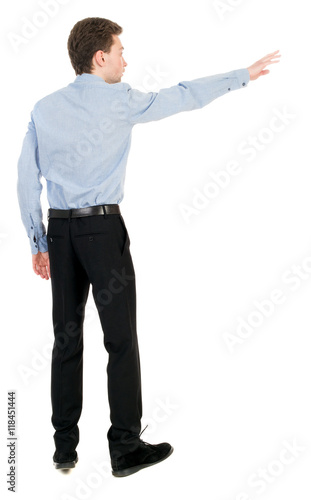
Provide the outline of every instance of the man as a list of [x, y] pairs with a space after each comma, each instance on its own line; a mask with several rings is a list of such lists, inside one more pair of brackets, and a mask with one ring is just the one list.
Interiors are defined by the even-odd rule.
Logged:
[[[248, 82], [268, 73], [266, 66], [279, 61], [277, 51], [267, 55], [249, 67], [189, 81], [155, 92], [143, 93], [120, 81], [126, 67], [120, 35], [123, 30], [118, 24], [104, 18], [87, 18], [75, 23], [68, 40], [68, 53], [77, 78], [67, 86], [41, 99], [34, 105], [18, 164], [18, 181], [17, 188], [22, 220], [30, 240], [33, 270], [40, 277], [51, 281], [53, 305], [52, 317], [55, 338], [52, 356], [51, 379], [52, 421], [54, 429], [55, 452], [53, 458], [55, 467], [61, 469], [74, 467], [78, 459], [76, 448], [79, 441], [78, 422], [81, 414], [82, 404], [83, 323], [90, 283], [104, 334], [104, 344], [109, 356], [107, 371], [111, 426], [107, 433], [113, 476], [123, 477], [166, 459], [174, 450], [168, 442], [152, 445], [140, 439], [142, 408], [140, 364], [136, 325], [136, 302], [135, 273], [130, 251], [130, 238], [118, 205], [122, 202], [126, 164], [130, 146], [132, 128], [136, 124], [161, 119], [180, 112], [201, 108], [227, 92], [248, 86]], [[42, 175], [46, 178], [49, 209], [47, 234], [43, 223], [40, 197], [42, 186], [40, 180]]]

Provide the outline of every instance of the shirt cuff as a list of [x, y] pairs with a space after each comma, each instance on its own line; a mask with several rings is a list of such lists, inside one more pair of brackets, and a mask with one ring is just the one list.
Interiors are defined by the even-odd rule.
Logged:
[[250, 80], [250, 76], [249, 72], [247, 68], [243, 68], [243, 69], [236, 70], [237, 79], [240, 86], [241, 87], [246, 87], [248, 83]]
[[42, 236], [38, 238], [37, 239], [34, 235], [33, 240], [31, 237], [30, 239], [31, 253], [33, 254], [37, 254], [38, 252], [39, 251], [43, 253], [48, 251], [47, 236], [46, 234]]

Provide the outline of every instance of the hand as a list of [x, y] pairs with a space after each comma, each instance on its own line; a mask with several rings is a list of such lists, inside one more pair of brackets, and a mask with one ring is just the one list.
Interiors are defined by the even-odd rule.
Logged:
[[44, 279], [48, 280], [50, 276], [50, 267], [49, 256], [48, 251], [46, 252], [38, 252], [37, 254], [33, 254], [32, 257], [32, 263], [33, 269], [36, 274], [41, 276]]
[[250, 80], [255, 80], [260, 76], [268, 74], [271, 71], [267, 70], [263, 70], [268, 64], [277, 63], [280, 61], [278, 60], [272, 60], [276, 58], [281, 57], [281, 54], [275, 55], [279, 50], [275, 51], [275, 52], [268, 54], [261, 59], [254, 63], [254, 64], [247, 68], [250, 74]]

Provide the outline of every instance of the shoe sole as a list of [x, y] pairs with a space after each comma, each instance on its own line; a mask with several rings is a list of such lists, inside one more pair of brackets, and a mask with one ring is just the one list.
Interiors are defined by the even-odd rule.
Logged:
[[161, 462], [167, 458], [173, 453], [174, 449], [172, 446], [171, 448], [166, 456], [155, 462], [144, 464], [142, 464], [125, 469], [124, 469], [117, 471], [112, 470], [112, 475], [116, 477], [124, 477], [132, 474], [137, 472], [142, 469], [156, 464]]
[[76, 464], [78, 461], [78, 456], [74, 461], [59, 463], [53, 461], [53, 465], [55, 466], [55, 469], [67, 469], [74, 468]]

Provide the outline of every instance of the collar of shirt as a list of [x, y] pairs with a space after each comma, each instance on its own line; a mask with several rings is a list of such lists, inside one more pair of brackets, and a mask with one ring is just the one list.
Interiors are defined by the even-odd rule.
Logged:
[[123, 89], [128, 88], [129, 88], [129, 83], [119, 82], [112, 84], [107, 83], [103, 78], [97, 75], [89, 73], [83, 73], [81, 74], [76, 76], [75, 80], [72, 82], [75, 84], [93, 84], [91, 85], [110, 87]]

